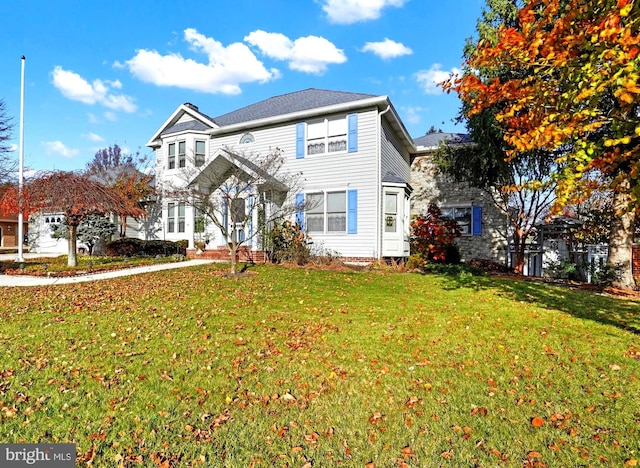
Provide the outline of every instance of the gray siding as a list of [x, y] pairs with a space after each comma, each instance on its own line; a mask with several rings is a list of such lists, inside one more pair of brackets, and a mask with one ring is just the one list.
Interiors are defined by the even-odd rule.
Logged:
[[405, 183], [409, 183], [410, 177], [409, 155], [398, 142], [394, 135], [393, 131], [385, 120], [383, 120], [381, 135], [381, 176], [383, 181], [393, 173]]

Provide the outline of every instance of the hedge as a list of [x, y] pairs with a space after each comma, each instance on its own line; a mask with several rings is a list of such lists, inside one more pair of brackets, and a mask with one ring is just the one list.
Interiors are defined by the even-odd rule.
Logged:
[[147, 256], [151, 257], [160, 256], [167, 256], [176, 254], [185, 255], [188, 244], [187, 240], [174, 241], [152, 240], [145, 240], [134, 238], [121, 238], [106, 244], [106, 254], [109, 256], [125, 256], [129, 257], [136, 256]]

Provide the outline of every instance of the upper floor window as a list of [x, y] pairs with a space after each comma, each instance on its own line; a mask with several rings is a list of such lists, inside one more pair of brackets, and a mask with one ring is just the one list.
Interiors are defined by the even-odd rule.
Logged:
[[308, 155], [347, 151], [347, 117], [340, 117], [338, 118], [327, 118], [320, 120], [307, 123], [307, 153]]
[[205, 152], [206, 142], [201, 140], [197, 140], [195, 143], [195, 155], [194, 160], [195, 166], [199, 167], [203, 165], [205, 161]]
[[295, 129], [296, 147], [296, 159], [301, 159], [308, 155], [335, 153], [345, 152], [354, 153], [358, 151], [358, 114], [355, 113], [344, 116], [320, 119], [307, 122], [301, 122], [297, 124]]
[[254, 136], [250, 133], [245, 133], [241, 138], [239, 143], [242, 144], [248, 144], [256, 142]]
[[[184, 168], [186, 165], [186, 145], [185, 141], [179, 141], [177, 147], [178, 145], [177, 163], [179, 168]], [[167, 169], [176, 169], [176, 143], [170, 143], [168, 146], [168, 152]]]

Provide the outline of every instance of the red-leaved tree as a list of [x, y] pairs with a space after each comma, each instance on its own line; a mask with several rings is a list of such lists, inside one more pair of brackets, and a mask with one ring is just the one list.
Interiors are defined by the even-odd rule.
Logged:
[[412, 253], [422, 255], [427, 261], [442, 262], [452, 261], [448, 255], [454, 245], [455, 239], [461, 235], [460, 229], [455, 221], [443, 216], [440, 209], [434, 205], [430, 205], [426, 214], [417, 216], [411, 223], [411, 228], [412, 238], [411, 247]]
[[126, 213], [132, 216], [141, 216], [144, 212], [139, 208], [132, 206], [112, 189], [92, 180], [87, 176], [72, 172], [54, 171], [43, 173], [25, 185], [20, 198], [18, 190], [14, 188], [7, 190], [0, 201], [0, 212], [5, 213], [14, 213], [21, 210], [25, 215], [44, 212], [59, 213], [64, 213], [69, 236], [68, 266], [77, 266], [76, 245], [76, 235], [78, 226], [83, 219], [92, 214]]

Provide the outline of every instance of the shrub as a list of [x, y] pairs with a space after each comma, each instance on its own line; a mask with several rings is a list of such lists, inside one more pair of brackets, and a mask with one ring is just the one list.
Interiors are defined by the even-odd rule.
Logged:
[[487, 259], [474, 259], [468, 262], [469, 266], [474, 266], [487, 273], [508, 273], [512, 272], [512, 269], [502, 263], [497, 262], [493, 260]]
[[459, 263], [460, 259], [460, 254], [454, 240], [461, 235], [458, 225], [455, 221], [443, 216], [439, 208], [434, 205], [430, 205], [426, 214], [420, 215], [414, 218], [411, 224], [411, 250], [412, 254], [418, 254], [423, 256], [428, 262], [451, 263]]
[[152, 257], [159, 256], [168, 256], [176, 254], [182, 255], [186, 255], [186, 249], [188, 245], [188, 240], [183, 240], [175, 242], [171, 241], [155, 240], [144, 240], [133, 238], [122, 238], [111, 242], [106, 245], [106, 254], [109, 256], [124, 256], [128, 257], [137, 256], [148, 256]]
[[417, 253], [418, 254], [411, 254], [406, 264], [406, 268], [409, 270], [413, 270], [418, 269], [424, 271], [426, 268], [428, 262], [425, 256], [421, 254]]
[[272, 261], [277, 262], [290, 261], [300, 265], [308, 263], [310, 256], [310, 250], [308, 246], [310, 238], [304, 232], [299, 225], [286, 219], [282, 224], [276, 224], [273, 229], [269, 234], [269, 239], [271, 246], [271, 257]]

